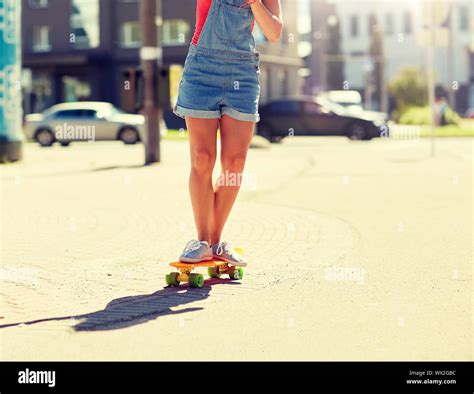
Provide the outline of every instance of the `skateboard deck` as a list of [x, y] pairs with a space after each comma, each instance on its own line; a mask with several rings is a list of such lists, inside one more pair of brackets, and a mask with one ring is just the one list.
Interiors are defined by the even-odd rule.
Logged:
[[210, 267], [215, 267], [224, 265], [226, 262], [219, 260], [209, 260], [211, 261], [207, 261], [196, 263], [187, 263], [179, 261], [173, 262], [169, 264], [171, 266], [179, 269], [184, 268], [189, 268]]
[[[170, 266], [178, 269], [178, 272], [174, 272], [167, 274], [165, 279], [168, 286], [176, 287], [180, 285], [181, 282], [185, 282], [189, 283], [189, 286], [193, 288], [201, 288], [204, 283], [204, 276], [199, 273], [193, 273], [192, 270], [199, 268], [208, 268], [208, 274], [210, 278], [219, 278], [223, 275], [228, 275], [231, 280], [241, 280], [243, 277], [244, 271], [242, 267], [233, 266], [224, 261], [215, 259], [213, 260], [196, 263], [187, 263], [179, 261], [171, 262]], [[243, 250], [240, 248], [234, 248], [239, 254], [243, 254]]]

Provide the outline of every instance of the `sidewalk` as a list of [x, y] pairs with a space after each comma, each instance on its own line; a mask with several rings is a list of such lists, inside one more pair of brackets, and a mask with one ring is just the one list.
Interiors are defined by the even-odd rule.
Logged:
[[358, 144], [341, 138], [290, 139], [267, 150], [251, 150], [246, 172], [256, 177], [256, 190], [244, 187], [224, 236], [245, 249], [250, 263], [242, 282], [208, 281], [203, 289], [164, 289], [164, 275], [171, 270], [166, 263], [175, 258], [187, 241], [195, 236], [187, 188], [189, 159], [186, 142], [164, 141], [162, 165], [142, 167], [143, 147], [112, 143], [74, 144], [69, 148], [42, 149], [34, 145], [27, 145], [24, 162], [0, 167], [2, 178], [2, 263], [5, 277], [0, 279], [0, 359], [91, 360], [243, 360], [312, 359], [321, 360], [472, 359], [472, 139], [438, 141], [438, 158], [428, 159], [429, 141], [374, 141]]

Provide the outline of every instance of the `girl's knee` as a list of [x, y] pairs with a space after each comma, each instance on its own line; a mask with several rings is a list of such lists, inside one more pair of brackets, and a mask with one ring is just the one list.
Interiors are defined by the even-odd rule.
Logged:
[[245, 153], [238, 153], [236, 154], [225, 154], [221, 157], [221, 161], [222, 167], [223, 169], [236, 172], [240, 172], [244, 170], [247, 154]]
[[212, 174], [216, 159], [215, 154], [213, 154], [207, 150], [203, 149], [201, 150], [197, 150], [193, 152], [192, 157], [192, 170], [200, 174]]

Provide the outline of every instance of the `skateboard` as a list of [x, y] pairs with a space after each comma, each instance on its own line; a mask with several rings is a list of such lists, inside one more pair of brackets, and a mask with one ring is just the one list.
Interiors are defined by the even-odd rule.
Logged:
[[[241, 280], [243, 277], [244, 271], [242, 267], [233, 266], [224, 261], [215, 259], [213, 260], [196, 263], [187, 263], [179, 261], [169, 263], [171, 267], [177, 268], [179, 272], [173, 272], [166, 275], [165, 279], [168, 286], [176, 287], [180, 285], [181, 282], [187, 282], [191, 288], [202, 288], [204, 281], [204, 276], [199, 273], [193, 273], [192, 271], [197, 268], [208, 267], [208, 274], [210, 278], [219, 278], [223, 275], [229, 275], [230, 280]], [[236, 248], [241, 254], [241, 249], [239, 250]]]

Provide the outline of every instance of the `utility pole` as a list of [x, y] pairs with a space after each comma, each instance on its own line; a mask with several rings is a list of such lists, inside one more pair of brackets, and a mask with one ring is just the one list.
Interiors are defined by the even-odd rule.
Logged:
[[385, 76], [387, 63], [384, 48], [384, 33], [381, 27], [383, 22], [378, 22], [381, 20], [382, 12], [380, 6], [380, 2], [376, 2], [375, 9], [375, 15], [377, 23], [378, 34], [380, 34], [382, 50], [378, 55], [375, 63], [379, 68], [379, 72], [378, 81], [374, 82], [378, 85], [379, 95], [379, 111], [387, 113], [388, 111], [388, 96], [386, 78]]
[[431, 117], [430, 128], [430, 155], [433, 159], [435, 155], [435, 113], [434, 109], [435, 103], [435, 95], [434, 56], [436, 41], [436, 36], [435, 36], [437, 27], [435, 19], [435, 14], [436, 10], [434, 1], [430, 0], [427, 0], [426, 10], [428, 14], [429, 43], [427, 49], [427, 62], [428, 96]]
[[456, 98], [454, 86], [454, 63], [456, 59], [454, 53], [454, 42], [453, 19], [453, 15], [455, 8], [454, 4], [450, 4], [448, 14], [448, 28], [447, 26], [448, 34], [448, 39], [447, 46], [448, 54], [447, 58], [448, 80], [448, 98], [449, 104], [454, 111], [456, 107]]
[[[468, 45], [468, 55], [474, 62], [474, 18], [471, 18], [469, 25], [469, 33], [470, 41]], [[474, 76], [471, 72], [471, 75], [469, 79], [469, 101], [470, 107], [474, 105]], [[470, 15], [474, 15], [474, 4], [472, 1], [470, 7], [469, 13], [470, 11]]]
[[157, 27], [157, 31], [156, 32], [158, 52], [157, 63], [158, 67], [164, 66], [163, 65], [163, 55], [162, 44], [163, 20], [164, 22], [163, 15], [163, 11], [162, 0], [155, 0], [156, 2], [156, 16], [155, 23]]
[[143, 107], [145, 119], [145, 164], [159, 163], [161, 159], [160, 152], [160, 128], [162, 113], [158, 105], [158, 98], [157, 79], [158, 65], [162, 65], [162, 54], [161, 39], [157, 26], [157, 22], [162, 21], [162, 12], [161, 1], [153, 0], [141, 0], [139, 3], [140, 20], [142, 35], [142, 47], [140, 51], [141, 64], [143, 72], [143, 79], [144, 89]]
[[388, 113], [388, 102], [387, 87], [385, 75], [386, 62], [385, 55], [386, 54], [382, 53], [380, 59], [380, 82], [379, 80], [380, 88], [380, 111], [387, 113]]

